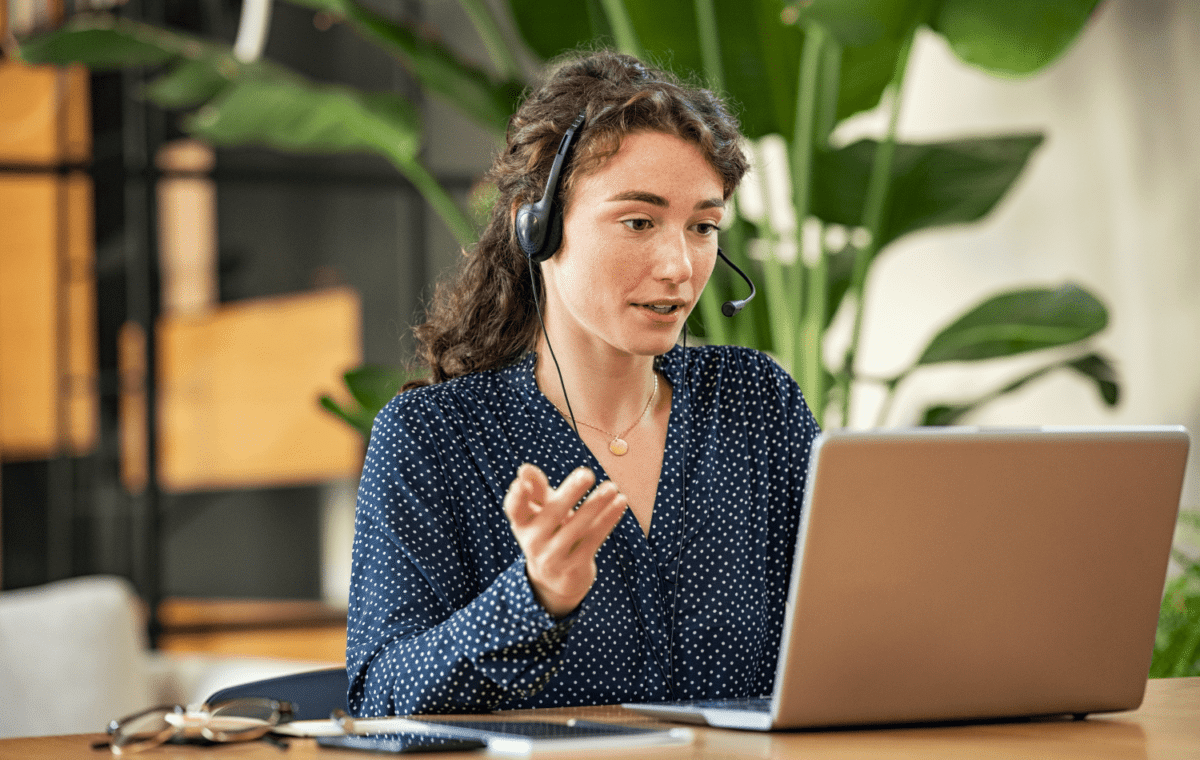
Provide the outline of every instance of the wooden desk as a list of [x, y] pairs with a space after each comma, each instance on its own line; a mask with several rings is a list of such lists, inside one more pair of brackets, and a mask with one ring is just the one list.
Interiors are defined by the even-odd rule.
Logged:
[[[695, 758], [802, 758], [806, 760], [833, 758], [910, 758], [917, 760], [1000, 758], [1051, 760], [1077, 759], [1082, 760], [1195, 760], [1200, 757], [1200, 678], [1150, 680], [1143, 706], [1136, 711], [1094, 717], [1082, 722], [1063, 720], [959, 726], [787, 733], [763, 733], [697, 728], [692, 745], [632, 751], [586, 753], [585, 757], [618, 757], [625, 760], [648, 757], [672, 759]], [[286, 753], [262, 742], [214, 747], [165, 746], [140, 755], [148, 760], [238, 760], [243, 759], [300, 760], [385, 757], [318, 748], [313, 740], [293, 740]], [[101, 760], [112, 755], [90, 749], [90, 743], [100, 736], [80, 735], [0, 740], [0, 760], [47, 758]], [[614, 706], [529, 711], [507, 715], [550, 720], [584, 717], [615, 722], [646, 723], [650, 722]], [[484, 757], [479, 753], [448, 753], [429, 756], [448, 759]], [[559, 755], [538, 752], [535, 757], [555, 760]]]

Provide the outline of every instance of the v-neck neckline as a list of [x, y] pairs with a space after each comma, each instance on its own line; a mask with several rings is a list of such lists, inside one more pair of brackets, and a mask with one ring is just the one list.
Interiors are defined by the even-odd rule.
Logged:
[[[682, 346], [675, 346], [671, 351], [655, 358], [655, 369], [660, 371], [673, 390], [662, 462], [655, 491], [655, 500], [651, 515], [650, 531], [645, 532], [631, 510], [627, 510], [614, 530], [634, 552], [662, 567], [669, 565], [677, 555], [684, 527], [681, 483], [687, 451], [684, 441], [690, 390], [679, 391], [683, 388], [681, 365], [687, 358]], [[531, 351], [507, 369], [508, 380], [521, 394], [529, 407], [538, 411], [543, 418], [554, 420], [568, 432], [577, 444], [581, 458], [580, 465], [589, 467], [595, 472], [598, 483], [611, 478], [589, 447], [576, 435], [569, 422], [537, 386], [535, 374], [537, 354]], [[664, 492], [678, 494], [678, 498], [662, 499]]]

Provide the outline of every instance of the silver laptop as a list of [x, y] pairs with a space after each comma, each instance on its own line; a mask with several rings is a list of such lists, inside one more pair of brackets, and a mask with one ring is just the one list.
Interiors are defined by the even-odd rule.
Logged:
[[662, 704], [628, 704], [624, 706], [663, 719], [756, 730], [955, 721], [1046, 715], [1075, 715], [1137, 708], [1143, 698], [1179, 503], [1189, 441], [1182, 427], [1006, 429], [955, 428], [826, 433], [814, 444], [773, 694], [765, 699]]

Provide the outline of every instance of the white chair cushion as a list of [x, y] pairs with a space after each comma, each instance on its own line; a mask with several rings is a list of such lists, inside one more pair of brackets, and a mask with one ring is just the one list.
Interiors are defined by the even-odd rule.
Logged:
[[140, 600], [127, 580], [111, 576], [88, 576], [0, 594], [0, 695], [4, 695], [0, 717], [0, 737], [80, 733], [102, 731], [109, 720], [150, 705], [152, 699], [146, 653], [145, 617]]

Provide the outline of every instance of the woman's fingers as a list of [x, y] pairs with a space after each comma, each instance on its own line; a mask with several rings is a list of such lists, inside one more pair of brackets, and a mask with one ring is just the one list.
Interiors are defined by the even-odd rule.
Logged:
[[570, 516], [574, 507], [594, 484], [595, 476], [588, 468], [578, 468], [566, 477], [557, 489], [551, 488], [543, 472], [534, 465], [526, 464], [521, 466], [504, 499], [504, 509], [515, 529], [533, 528], [547, 540]]
[[588, 468], [580, 467], [575, 470], [564, 479], [557, 489], [547, 496], [544, 510], [549, 520], [557, 519], [557, 523], [563, 522], [570, 514], [573, 509], [595, 484], [596, 480], [594, 473]]
[[611, 533], [621, 519], [628, 505], [625, 495], [614, 488], [614, 496], [606, 502], [598, 505], [589, 525], [582, 533], [580, 540], [575, 549], [579, 554], [594, 557], [599, 548]]
[[593, 583], [596, 575], [595, 553], [619, 521], [626, 507], [626, 500], [613, 481], [606, 481], [588, 493], [595, 484], [595, 475], [588, 468], [580, 468], [568, 475], [557, 488], [550, 487], [545, 475], [533, 465], [522, 465], [505, 496], [503, 507], [526, 560], [526, 570], [536, 597], [548, 611], [559, 617], [575, 608]]
[[533, 521], [540, 513], [548, 495], [552, 490], [543, 472], [533, 464], [523, 464], [518, 470], [516, 476], [510, 485], [503, 502], [503, 509], [515, 527], [523, 526]]
[[521, 477], [519, 473], [517, 478], [510, 484], [503, 501], [503, 509], [515, 530], [530, 523], [535, 519], [540, 508], [535, 503], [533, 496], [534, 489], [527, 477]]
[[530, 497], [536, 502], [543, 503], [552, 489], [546, 476], [542, 470], [535, 465], [526, 462], [518, 470], [517, 477], [522, 480], [528, 485]]
[[[570, 520], [563, 524], [546, 545], [546, 555], [551, 562], [566, 561], [583, 546], [595, 544], [590, 552], [579, 552], [590, 558], [608, 534], [608, 530], [604, 530], [605, 516], [615, 509], [619, 513], [624, 510], [625, 498], [612, 480], [602, 483], [589, 495], [571, 516]], [[603, 530], [598, 541], [589, 540], [596, 529]]]

